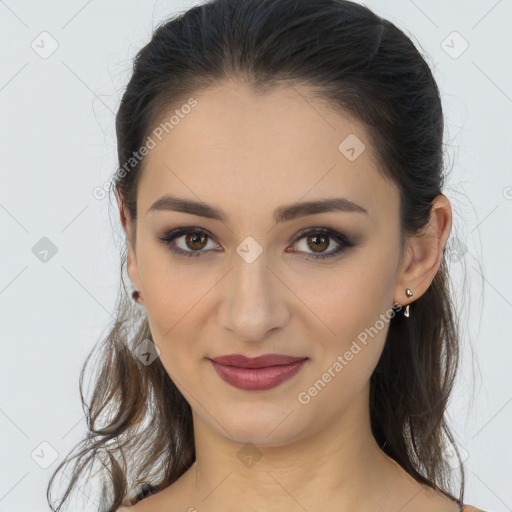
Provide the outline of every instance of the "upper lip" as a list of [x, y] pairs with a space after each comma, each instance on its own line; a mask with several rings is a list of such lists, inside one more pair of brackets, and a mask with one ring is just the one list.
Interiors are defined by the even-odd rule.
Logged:
[[245, 356], [241, 354], [229, 354], [210, 358], [214, 361], [225, 365], [234, 366], [242, 368], [262, 368], [272, 366], [290, 364], [299, 361], [307, 359], [307, 357], [303, 357], [301, 356], [297, 357], [278, 354], [266, 354], [253, 358]]

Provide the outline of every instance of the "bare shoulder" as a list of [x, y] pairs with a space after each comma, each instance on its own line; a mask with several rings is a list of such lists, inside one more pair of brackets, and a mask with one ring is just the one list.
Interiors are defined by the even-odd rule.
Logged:
[[423, 486], [423, 492], [414, 494], [414, 499], [409, 501], [403, 510], [403, 512], [430, 512], [435, 510], [437, 512], [486, 512], [482, 510], [467, 504], [464, 504], [461, 508], [458, 502], [454, 499], [443, 494], [429, 487]]
[[121, 506], [116, 512], [151, 512], [153, 509], [149, 506], [152, 502], [149, 497], [148, 497], [132, 505]]
[[122, 506], [118, 508], [116, 512], [146, 512], [146, 507], [142, 508], [141, 503], [143, 502], [136, 503], [138, 504], [127, 506]]
[[[154, 503], [149, 504], [149, 498], [140, 502], [135, 505], [129, 506], [124, 506], [119, 508], [117, 512], [151, 512], [152, 509], [158, 510], [158, 508], [147, 506]], [[462, 512], [485, 512], [484, 510], [474, 507], [470, 505], [464, 505]]]
[[120, 507], [116, 512], [150, 512], [153, 510], [157, 510], [150, 506], [149, 498], [147, 498], [133, 505]]
[[134, 504], [129, 506], [123, 506], [119, 508], [116, 512], [160, 512], [163, 510], [169, 510], [169, 502], [166, 498], [167, 494], [165, 490], [154, 494], [149, 495], [145, 497], [141, 500]]
[[[142, 510], [141, 506], [142, 501], [135, 505], [128, 507], [124, 506], [118, 509], [118, 512], [145, 512], [145, 510], [148, 510], [147, 506], [148, 502], [146, 499], [146, 508], [145, 506]], [[463, 510], [463, 512], [486, 512], [481, 509], [474, 507], [470, 505], [464, 505]]]
[[[140, 502], [135, 505], [129, 506], [124, 506], [119, 508], [117, 512], [149, 512], [150, 508], [148, 506], [150, 500], [147, 499]], [[486, 512], [481, 509], [474, 507], [470, 505], [464, 505], [463, 512]], [[144, 507], [142, 504], [145, 500]]]

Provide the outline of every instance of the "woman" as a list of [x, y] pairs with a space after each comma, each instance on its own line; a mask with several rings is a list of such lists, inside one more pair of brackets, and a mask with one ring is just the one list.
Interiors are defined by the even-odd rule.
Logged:
[[[425, 60], [403, 32], [362, 5], [342, 0], [212, 0], [161, 25], [135, 59], [135, 67], [116, 117], [119, 169], [113, 182], [126, 242], [126, 263], [136, 305], [120, 294], [117, 322], [102, 344], [102, 361], [88, 417], [91, 434], [80, 450], [64, 502], [89, 464], [100, 462], [105, 475], [100, 510], [162, 511], [303, 510], [449, 512], [478, 510], [464, 504], [464, 470], [444, 415], [458, 366], [458, 326], [449, 293], [445, 249], [452, 222], [451, 204], [443, 192], [443, 116], [438, 88]], [[451, 491], [451, 468], [458, 465], [462, 479], [458, 494]]]

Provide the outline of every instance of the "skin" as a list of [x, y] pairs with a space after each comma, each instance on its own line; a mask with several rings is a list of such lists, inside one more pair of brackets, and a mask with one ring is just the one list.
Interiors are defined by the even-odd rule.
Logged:
[[[131, 508], [134, 512], [160, 510], [236, 511], [243, 510], [290, 511], [344, 511], [457, 512], [456, 503], [420, 484], [383, 453], [371, 434], [369, 410], [369, 380], [385, 344], [388, 322], [361, 349], [307, 404], [299, 403], [298, 394], [307, 390], [350, 348], [354, 340], [396, 304], [404, 306], [424, 294], [439, 269], [452, 221], [450, 202], [442, 194], [435, 199], [431, 220], [422, 236], [408, 238], [401, 261], [398, 189], [380, 174], [362, 124], [340, 115], [312, 96], [305, 86], [282, 87], [259, 97], [247, 85], [226, 80], [195, 96], [199, 104], [147, 155], [138, 191], [138, 217], [135, 223], [120, 204], [120, 215], [128, 240], [128, 273], [144, 307], [163, 366], [192, 407], [197, 461], [176, 483]], [[231, 353], [253, 356], [270, 353], [309, 357], [308, 363], [292, 378], [269, 391], [242, 391], [223, 381], [206, 358]], [[345, 196], [369, 212], [323, 212], [274, 225], [273, 209], [290, 203]], [[227, 222], [171, 211], [146, 212], [165, 193], [213, 204], [227, 213]], [[334, 251], [339, 244], [331, 237], [315, 251], [314, 234], [295, 241], [296, 234], [303, 228], [331, 228], [358, 244], [329, 259], [315, 260], [307, 256]], [[181, 235], [171, 243], [187, 252], [203, 251], [199, 257], [175, 255], [157, 238], [180, 226], [203, 228], [210, 233], [201, 245]], [[337, 147], [350, 134], [355, 134], [367, 148], [352, 162]], [[263, 252], [249, 264], [235, 250], [247, 236], [254, 237]], [[249, 466], [238, 454], [247, 442], [256, 463]], [[406, 297], [406, 287], [413, 291], [413, 298]]]

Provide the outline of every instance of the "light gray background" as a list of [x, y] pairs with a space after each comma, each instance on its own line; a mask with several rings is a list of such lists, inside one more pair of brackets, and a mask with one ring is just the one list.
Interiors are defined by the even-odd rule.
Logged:
[[[1, 144], [0, 231], [0, 338], [0, 512], [48, 510], [44, 495], [49, 476], [57, 464], [86, 431], [78, 393], [78, 375], [88, 352], [110, 323], [119, 283], [119, 229], [116, 212], [107, 199], [96, 199], [92, 191], [108, 182], [116, 166], [114, 117], [124, 85], [130, 77], [133, 55], [149, 39], [153, 27], [164, 18], [197, 3], [192, 1], [77, 0], [57, 2], [0, 0], [0, 138]], [[512, 313], [511, 233], [512, 207], [512, 145], [511, 0], [448, 1], [374, 1], [365, 4], [403, 29], [427, 55], [441, 90], [446, 119], [447, 166], [452, 169], [445, 191], [454, 208], [454, 226], [448, 255], [466, 328], [463, 341], [463, 364], [449, 413], [459, 446], [467, 455], [466, 502], [494, 512], [512, 511], [512, 451], [510, 440], [512, 422], [511, 339], [508, 321]], [[41, 245], [46, 236], [58, 250], [41, 261]], [[95, 510], [92, 495], [87, 509]], [[55, 52], [48, 56], [53, 44], [59, 44]], [[463, 287], [464, 268], [468, 287]]]

